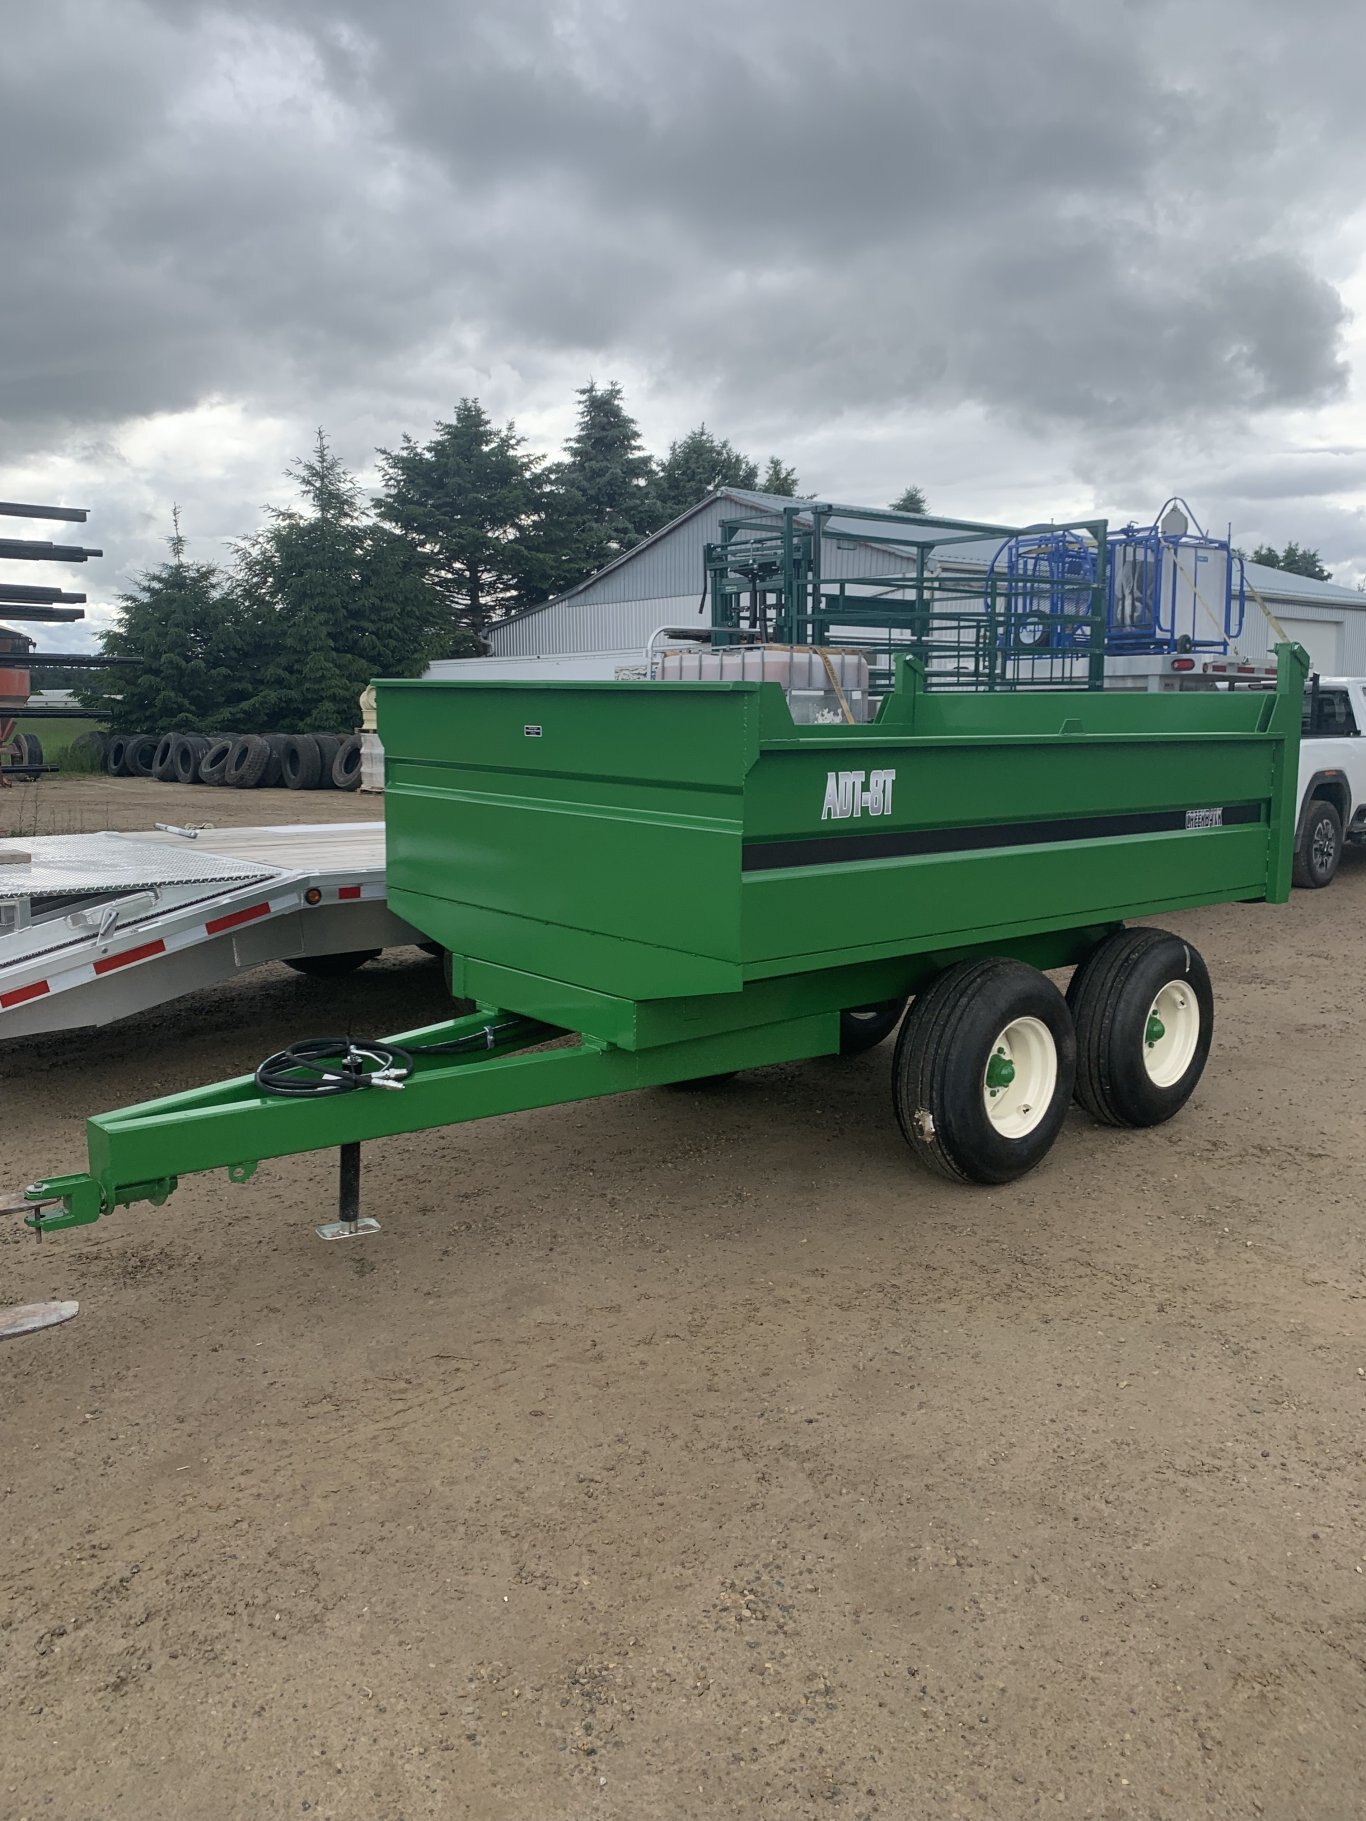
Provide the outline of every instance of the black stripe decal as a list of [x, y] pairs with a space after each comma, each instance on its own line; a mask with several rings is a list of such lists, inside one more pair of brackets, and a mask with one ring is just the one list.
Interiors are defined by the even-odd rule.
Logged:
[[1257, 823], [1262, 813], [1259, 803], [1246, 803], [1214, 809], [1137, 812], [1103, 816], [1071, 817], [983, 826], [878, 833], [832, 834], [791, 840], [747, 843], [742, 848], [742, 871], [747, 872], [972, 851], [1140, 834], [1184, 831], [1193, 827], [1224, 827]]

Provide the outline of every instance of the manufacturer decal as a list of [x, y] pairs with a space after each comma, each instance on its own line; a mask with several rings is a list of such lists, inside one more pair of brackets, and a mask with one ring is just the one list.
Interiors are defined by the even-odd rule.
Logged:
[[524, 737], [531, 738], [541, 738], [543, 731], [541, 724], [525, 724], [523, 729]]
[[1185, 814], [1185, 826], [1187, 830], [1218, 828], [1223, 826], [1223, 809], [1218, 807], [1187, 810]]
[[896, 769], [880, 769], [871, 771], [833, 771], [828, 773], [821, 819], [853, 819], [891, 815]]

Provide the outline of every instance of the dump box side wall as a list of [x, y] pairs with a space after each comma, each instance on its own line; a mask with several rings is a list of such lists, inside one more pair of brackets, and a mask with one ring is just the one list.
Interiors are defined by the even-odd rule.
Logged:
[[464, 683], [440, 682], [378, 686], [380, 729], [386, 752], [389, 904], [453, 952], [632, 998], [733, 991], [743, 985], [739, 880], [745, 778], [758, 749], [756, 699], [753, 687], [681, 685]]
[[999, 948], [1046, 930], [1081, 929], [1200, 903], [1286, 895], [1302, 672], [1289, 648], [1277, 694], [924, 696], [909, 673], [873, 726], [795, 728], [776, 685], [432, 682], [379, 684], [380, 725], [388, 758], [388, 873], [391, 908], [463, 958], [628, 1002], [739, 992], [746, 982], [976, 943]]
[[[841, 742], [837, 757], [819, 736], [765, 746], [747, 784], [743, 882], [745, 954], [750, 974], [783, 971], [843, 952], [861, 958], [946, 942], [969, 930], [982, 933], [1133, 917], [1159, 907], [1275, 895], [1271, 843], [1280, 743], [1247, 729], [1227, 733], [955, 736]], [[834, 768], [866, 778], [892, 771], [890, 813], [822, 818]]]

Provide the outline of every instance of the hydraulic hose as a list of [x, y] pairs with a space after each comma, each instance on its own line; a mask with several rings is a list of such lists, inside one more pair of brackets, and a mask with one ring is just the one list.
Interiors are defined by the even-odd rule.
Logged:
[[412, 1071], [412, 1058], [407, 1051], [389, 1044], [344, 1038], [318, 1038], [299, 1041], [270, 1056], [255, 1071], [256, 1085], [265, 1094], [299, 1098], [328, 1097], [372, 1087], [398, 1088]]
[[564, 1034], [558, 1027], [515, 1015], [491, 1020], [479, 1029], [449, 1041], [405, 1048], [376, 1040], [336, 1037], [301, 1040], [270, 1056], [257, 1067], [254, 1080], [262, 1093], [295, 1098], [327, 1097], [371, 1088], [400, 1089], [411, 1074], [415, 1055], [457, 1055], [489, 1051], [513, 1043], [523, 1047]]

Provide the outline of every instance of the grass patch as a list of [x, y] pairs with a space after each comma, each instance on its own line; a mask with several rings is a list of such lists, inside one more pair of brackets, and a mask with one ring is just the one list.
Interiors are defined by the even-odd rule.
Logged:
[[55, 764], [74, 771], [93, 772], [99, 768], [90, 763], [71, 763], [69, 759], [70, 746], [79, 735], [88, 731], [105, 729], [105, 724], [93, 718], [49, 719], [38, 717], [25, 717], [21, 715], [17, 721], [17, 730], [36, 735], [42, 744], [45, 763]]

